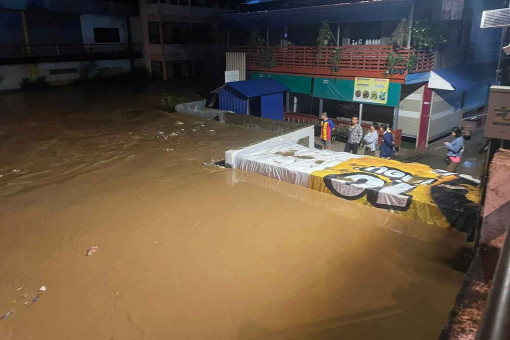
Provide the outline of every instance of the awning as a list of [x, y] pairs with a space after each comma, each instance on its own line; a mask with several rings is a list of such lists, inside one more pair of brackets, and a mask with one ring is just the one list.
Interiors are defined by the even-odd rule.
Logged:
[[[354, 88], [355, 82], [354, 80], [344, 79], [318, 78], [314, 78], [314, 83], [313, 96], [319, 98], [343, 101], [348, 102], [354, 102]], [[395, 83], [390, 83], [387, 96], [388, 99], [386, 104], [380, 104], [370, 103], [370, 105], [374, 105], [396, 107], [400, 106], [401, 84]]]
[[458, 67], [439, 69], [430, 72], [429, 83], [429, 88], [439, 90], [463, 92], [479, 86], [482, 84], [489, 84], [495, 81], [495, 72], [497, 65], [491, 62], [492, 63], [486, 63], [463, 65]]
[[312, 95], [312, 77], [304, 76], [286, 75], [267, 73], [251, 72], [251, 79], [257, 79], [270, 78], [275, 80], [282, 84], [288, 88], [290, 92]]
[[367, 1], [343, 3], [336, 4], [284, 9], [241, 13], [227, 14], [223, 16], [227, 26], [252, 27], [282, 26], [287, 25], [314, 24], [320, 23], [324, 20], [328, 20], [333, 23], [346, 23], [397, 20], [408, 17], [410, 9], [410, 4], [411, 0], [367, 0]]

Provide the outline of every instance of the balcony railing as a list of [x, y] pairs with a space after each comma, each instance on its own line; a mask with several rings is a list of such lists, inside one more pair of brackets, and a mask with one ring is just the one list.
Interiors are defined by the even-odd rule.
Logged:
[[0, 63], [2, 59], [16, 59], [21, 60], [31, 58], [65, 57], [80, 56], [84, 57], [97, 55], [116, 56], [125, 56], [131, 53], [141, 53], [141, 45], [131, 45], [131, 50], [128, 44], [84, 44], [80, 45], [58, 44], [48, 44], [46, 45], [0, 45]]
[[[271, 69], [276, 72], [300, 74], [329, 75], [352, 77], [359, 76], [367, 76], [382, 77], [388, 70], [387, 61], [389, 53], [394, 51], [392, 46], [368, 45], [361, 45], [357, 46], [341, 46], [339, 56], [335, 62], [336, 47], [324, 47], [320, 53], [317, 46], [304, 46], [270, 47], [266, 49], [251, 49], [247, 47], [234, 47], [229, 49], [234, 52], [245, 52], [248, 70], [261, 70], [259, 59], [261, 54], [269, 50], [275, 65]], [[406, 74], [432, 71], [434, 66], [434, 51], [420, 51], [413, 49], [402, 49], [395, 52], [402, 56], [403, 62], [395, 66], [393, 74], [387, 74], [388, 77], [404, 79]], [[406, 64], [410, 55], [415, 55], [417, 59], [416, 66], [411, 70], [407, 70]]]

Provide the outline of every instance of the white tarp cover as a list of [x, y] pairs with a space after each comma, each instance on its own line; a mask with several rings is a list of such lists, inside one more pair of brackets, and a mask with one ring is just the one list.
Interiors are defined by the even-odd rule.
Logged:
[[236, 151], [233, 155], [231, 165], [236, 168], [278, 179], [359, 203], [401, 213], [426, 223], [443, 227], [454, 226], [463, 231], [474, 230], [478, 207], [479, 181], [469, 176], [456, 174], [441, 170], [435, 170], [425, 165], [416, 163], [403, 163], [396, 161], [341, 152], [325, 151], [307, 148], [288, 141], [270, 140]]
[[261, 174], [298, 185], [308, 187], [309, 185], [309, 176], [315, 171], [323, 170], [336, 165], [341, 162], [362, 156], [345, 153], [341, 153], [325, 150], [310, 149], [294, 143], [282, 140], [277, 141], [269, 140], [246, 148], [236, 153], [234, 159], [233, 167], [252, 172]]

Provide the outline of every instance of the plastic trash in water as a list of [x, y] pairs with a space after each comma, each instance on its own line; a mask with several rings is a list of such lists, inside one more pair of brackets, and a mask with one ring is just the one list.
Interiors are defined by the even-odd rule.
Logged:
[[16, 311], [12, 310], [8, 312], [7, 313], [0, 317], [0, 321], [2, 319], [7, 319], [12, 317], [15, 316], [15, 312]]
[[44, 292], [48, 289], [47, 288], [46, 286], [42, 286], [37, 290], [40, 292]]
[[88, 250], [87, 251], [86, 256], [90, 256], [94, 254], [99, 248], [98, 246], [94, 246], [92, 247]]
[[184, 123], [180, 121], [178, 121], [174, 124], [177, 125], [184, 125]]

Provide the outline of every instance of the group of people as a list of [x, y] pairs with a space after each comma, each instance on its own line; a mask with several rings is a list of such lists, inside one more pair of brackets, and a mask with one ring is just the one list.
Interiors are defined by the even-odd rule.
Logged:
[[[395, 153], [395, 143], [393, 134], [388, 124], [382, 124], [372, 123], [370, 130], [363, 138], [363, 131], [357, 117], [352, 117], [349, 129], [348, 140], [343, 151], [347, 152], [357, 154], [359, 146], [363, 145], [365, 150], [363, 154], [375, 157], [379, 138], [379, 131], [383, 132], [379, 155], [380, 158], [391, 159]], [[450, 134], [455, 138], [450, 142], [443, 142], [448, 150], [444, 160], [446, 164], [446, 170], [450, 172], [455, 172], [457, 166], [460, 162], [464, 149], [464, 145], [462, 131], [457, 127], [453, 127]], [[330, 146], [332, 134], [334, 128], [334, 124], [328, 117], [326, 111], [322, 115], [321, 131], [322, 149], [330, 150]]]
[[[364, 137], [362, 128], [358, 121], [358, 117], [352, 117], [348, 135], [348, 140], [343, 151], [347, 152], [357, 154], [360, 146], [363, 145], [365, 150], [364, 154], [376, 157], [376, 151], [379, 138], [379, 131], [382, 131], [383, 135], [380, 148], [379, 157], [389, 159], [393, 157], [395, 153], [395, 145], [394, 138], [389, 125], [373, 123], [370, 128], [370, 130]], [[334, 123], [328, 117], [326, 112], [322, 113], [321, 133], [322, 149], [330, 150], [331, 135], [334, 128]]]

